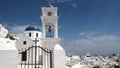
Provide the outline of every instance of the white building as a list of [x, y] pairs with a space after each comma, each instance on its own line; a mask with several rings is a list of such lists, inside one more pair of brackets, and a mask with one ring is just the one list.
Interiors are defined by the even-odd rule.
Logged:
[[[17, 56], [18, 52], [16, 48], [15, 47], [15, 41], [8, 39], [10, 38], [4, 38], [7, 36], [8, 32], [8, 30], [0, 24], [0, 68], [17, 68]], [[6, 66], [6, 64], [7, 64], [7, 65]]]
[[26, 28], [24, 33], [23, 34], [21, 38], [16, 41], [16, 46], [19, 52], [19, 57], [18, 61], [19, 63], [18, 68], [27, 68], [31, 67], [38, 68], [65, 68], [65, 50], [60, 46], [59, 42], [60, 40], [58, 36], [58, 19], [57, 12], [58, 8], [56, 7], [51, 6], [53, 5], [48, 5], [50, 6], [42, 7], [42, 14], [41, 18], [42, 22], [42, 31], [40, 31], [40, 28], [34, 25], [31, 25]]
[[8, 32], [8, 30], [0, 24], [0, 37], [5, 38], [7, 36]]
[[[18, 52], [16, 48], [15, 47], [15, 40], [11, 40], [8, 38], [6, 38], [0, 37], [0, 68], [17, 68], [17, 60]], [[6, 64], [7, 64], [7, 65], [6, 66]]]

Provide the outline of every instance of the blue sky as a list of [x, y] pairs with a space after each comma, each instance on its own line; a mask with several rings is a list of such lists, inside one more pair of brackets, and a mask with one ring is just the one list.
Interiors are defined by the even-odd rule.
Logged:
[[67, 52], [73, 53], [77, 53], [84, 54], [82, 53], [102, 54], [106, 54], [119, 53], [120, 51], [120, 9], [120, 0], [0, 0], [0, 23], [4, 25], [5, 27], [9, 29], [10, 33], [17, 34], [21, 34], [24, 30], [26, 26], [31, 24], [34, 22], [39, 26], [41, 27], [41, 22], [40, 18], [41, 14], [41, 7], [48, 5], [49, 1], [50, 2], [55, 6], [59, 8], [58, 14], [59, 18], [58, 25], [59, 23], [59, 35], [61, 39], [61, 43], [64, 48], [65, 48]]

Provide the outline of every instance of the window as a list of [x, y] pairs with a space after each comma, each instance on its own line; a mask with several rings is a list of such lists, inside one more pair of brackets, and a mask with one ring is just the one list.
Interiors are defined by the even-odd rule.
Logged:
[[22, 52], [22, 61], [26, 61], [27, 59], [27, 52], [25, 51], [26, 52]]
[[31, 37], [31, 33], [29, 33], [29, 37]]
[[28, 43], [25, 41], [23, 41], [23, 44], [26, 45]]
[[38, 37], [38, 33], [36, 33], [36, 37]]
[[52, 12], [48, 12], [48, 16], [52, 16]]

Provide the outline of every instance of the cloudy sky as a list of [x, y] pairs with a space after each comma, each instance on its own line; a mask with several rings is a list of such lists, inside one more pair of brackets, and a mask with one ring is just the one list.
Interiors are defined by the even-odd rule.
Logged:
[[21, 34], [27, 26], [33, 23], [34, 22], [39, 26], [41, 27], [41, 22], [40, 18], [41, 14], [41, 7], [48, 5], [49, 1], [50, 2], [55, 6], [59, 8], [58, 14], [59, 18], [59, 37], [61, 38], [61, 42], [62, 46], [66, 49], [67, 52], [74, 53], [78, 53], [82, 54], [86, 53], [99, 54], [105, 54], [120, 53], [120, 0], [0, 0], [0, 23], [4, 25], [8, 30], [9, 28], [10, 33], [15, 34]]

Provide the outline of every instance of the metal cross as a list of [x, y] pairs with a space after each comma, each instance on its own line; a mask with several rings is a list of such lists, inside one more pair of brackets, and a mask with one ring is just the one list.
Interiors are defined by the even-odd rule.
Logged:
[[39, 40], [37, 40], [37, 38], [35, 38], [35, 40], [32, 41], [35, 42], [35, 47], [38, 41], [39, 42]]

